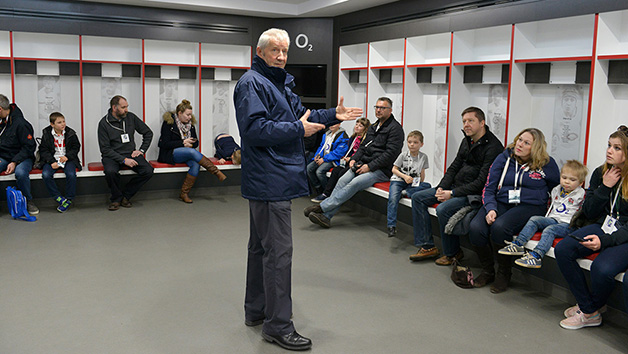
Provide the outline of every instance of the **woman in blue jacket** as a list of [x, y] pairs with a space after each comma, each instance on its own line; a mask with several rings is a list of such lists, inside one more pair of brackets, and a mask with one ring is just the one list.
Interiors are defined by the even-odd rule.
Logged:
[[[578, 304], [563, 311], [566, 318], [560, 322], [561, 327], [568, 329], [577, 329], [585, 327], [602, 325], [601, 314], [611, 293], [616, 287], [615, 277], [628, 268], [628, 165], [625, 161], [628, 157], [628, 128], [621, 126], [617, 131], [610, 135], [606, 152], [606, 162], [593, 172], [582, 209], [582, 213], [585, 218], [594, 222], [575, 231], [570, 235], [575, 237], [566, 237], [555, 246], [555, 253], [558, 265]], [[600, 252], [591, 265], [590, 271], [591, 285], [589, 289], [582, 269], [576, 261], [580, 258], [586, 257], [596, 252]], [[628, 277], [623, 276], [624, 295], [628, 297]], [[580, 243], [576, 238], [587, 240]]]
[[318, 195], [325, 189], [328, 179], [326, 173], [333, 167], [337, 166], [340, 160], [348, 150], [348, 137], [344, 130], [340, 128], [340, 123], [328, 127], [330, 128], [324, 135], [320, 145], [311, 161], [307, 166], [308, 179]]
[[547, 153], [547, 145], [543, 133], [535, 128], [527, 128], [520, 132], [506, 150], [495, 159], [490, 169], [483, 193], [483, 206], [471, 222], [469, 234], [471, 242], [477, 248], [490, 248], [492, 242], [498, 265], [497, 273], [495, 273], [492, 252], [478, 252], [487, 256], [479, 257], [483, 268], [482, 273], [476, 280], [476, 287], [480, 287], [492, 282], [491, 293], [500, 293], [506, 290], [511, 276], [512, 256], [497, 254], [497, 250], [505, 246], [505, 241], [511, 241], [514, 235], [518, 234], [531, 216], [545, 214], [550, 191], [560, 182], [560, 174], [556, 162]]

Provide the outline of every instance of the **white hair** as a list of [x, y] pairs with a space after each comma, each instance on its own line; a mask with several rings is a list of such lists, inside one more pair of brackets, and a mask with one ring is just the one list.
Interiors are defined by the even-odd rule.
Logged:
[[289, 47], [290, 43], [290, 39], [288, 34], [285, 30], [276, 28], [272, 28], [263, 32], [260, 36], [257, 45], [261, 49], [266, 48], [270, 43], [271, 39], [275, 39], [281, 41], [286, 41]]

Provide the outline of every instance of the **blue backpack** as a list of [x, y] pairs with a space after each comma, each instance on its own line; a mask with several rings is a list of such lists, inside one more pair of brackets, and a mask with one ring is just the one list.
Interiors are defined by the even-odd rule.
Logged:
[[27, 221], [32, 222], [37, 220], [35, 216], [30, 216], [27, 210], [27, 204], [25, 198], [20, 191], [10, 186], [6, 188], [7, 200], [9, 211], [11, 216], [15, 219], [19, 219]]

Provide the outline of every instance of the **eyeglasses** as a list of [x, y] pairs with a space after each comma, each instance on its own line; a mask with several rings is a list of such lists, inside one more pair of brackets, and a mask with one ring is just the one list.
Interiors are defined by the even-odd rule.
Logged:
[[378, 106], [374, 106], [374, 109], [377, 110], [385, 110], [390, 108], [392, 107]]

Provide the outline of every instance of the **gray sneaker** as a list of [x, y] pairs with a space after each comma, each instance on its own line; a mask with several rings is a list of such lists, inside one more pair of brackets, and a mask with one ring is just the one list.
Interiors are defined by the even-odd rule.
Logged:
[[536, 269], [541, 268], [542, 264], [542, 260], [535, 257], [531, 254], [530, 253], [526, 253], [523, 257], [520, 258], [515, 260], [515, 264], [516, 264], [523, 267]]
[[31, 215], [35, 215], [39, 214], [39, 210], [37, 206], [30, 200], [28, 200], [27, 203], [27, 210], [30, 216]]
[[502, 249], [498, 250], [498, 253], [503, 255], [522, 256], [525, 252], [525, 251], [524, 247], [516, 245], [516, 244], [508, 242], [506, 242], [507, 246], [503, 247]]

